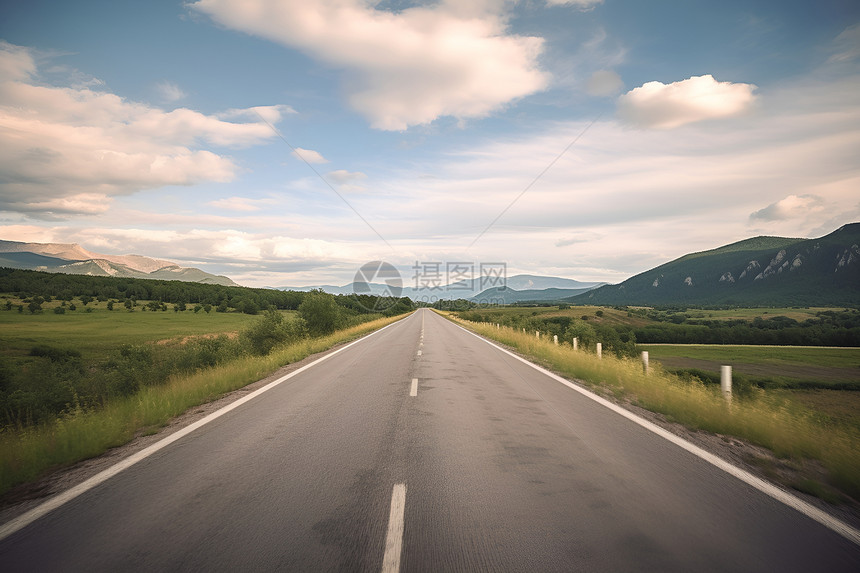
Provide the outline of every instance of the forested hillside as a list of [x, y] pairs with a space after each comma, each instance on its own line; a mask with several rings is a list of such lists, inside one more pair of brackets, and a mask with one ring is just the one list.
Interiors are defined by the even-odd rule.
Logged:
[[617, 285], [608, 285], [564, 301], [576, 304], [627, 305], [664, 305], [671, 304], [755, 306], [860, 306], [860, 222], [844, 226], [830, 234], [816, 239], [794, 239], [775, 237], [756, 237], [707, 251], [690, 254], [635, 276]]

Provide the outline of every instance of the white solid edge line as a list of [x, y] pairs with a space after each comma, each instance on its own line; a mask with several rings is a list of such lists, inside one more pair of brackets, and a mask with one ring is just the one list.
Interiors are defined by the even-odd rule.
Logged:
[[405, 503], [406, 491], [406, 485], [402, 483], [394, 485], [392, 492], [390, 511], [382, 568], [382, 573], [398, 573], [400, 568], [404, 522]]
[[401, 319], [368, 334], [310, 363], [271, 382], [265, 386], [239, 399], [166, 437], [152, 445], [130, 456], [75, 486], [50, 498], [41, 504], [0, 526], [0, 541], [61, 506], [169, 445], [203, 426], [310, 368], [392, 326], [401, 323]]
[[414, 397], [417, 396], [418, 384], [418, 380], [417, 378], [413, 378], [411, 382], [410, 396]]
[[457, 327], [516, 359], [617, 413], [631, 421], [675, 444], [694, 455], [744, 482], [780, 502], [800, 512], [856, 544], [860, 546], [860, 531], [805, 501], [744, 470], [739, 468], [649, 421], [545, 369], [469, 330], [452, 322]]

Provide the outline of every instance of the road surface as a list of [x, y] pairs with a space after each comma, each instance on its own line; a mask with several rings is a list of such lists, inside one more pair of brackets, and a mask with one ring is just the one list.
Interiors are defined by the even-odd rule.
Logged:
[[344, 349], [191, 432], [0, 541], [0, 571], [428, 571], [860, 571], [860, 547], [822, 525], [494, 347], [430, 311], [422, 310]]

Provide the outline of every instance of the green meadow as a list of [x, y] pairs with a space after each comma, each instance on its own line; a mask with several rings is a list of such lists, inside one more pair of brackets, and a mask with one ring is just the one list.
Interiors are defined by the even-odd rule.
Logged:
[[[188, 310], [180, 312], [168, 311], [142, 311], [139, 306], [131, 313], [120, 304], [110, 311], [106, 309], [106, 303], [91, 302], [85, 307], [76, 300], [76, 311], [67, 311], [63, 314], [55, 314], [52, 309], [60, 303], [44, 303], [42, 313], [31, 314], [25, 309], [22, 314], [16, 310], [6, 311], [0, 310], [0, 354], [9, 357], [19, 357], [27, 355], [34, 345], [45, 345], [76, 350], [80, 352], [84, 360], [104, 359], [114, 350], [124, 344], [134, 345], [183, 337], [218, 334], [235, 334], [259, 317], [236, 312], [209, 312]], [[288, 314], [292, 311], [281, 311]]]
[[782, 381], [787, 385], [813, 384], [820, 383], [838, 389], [841, 385], [860, 384], [860, 348], [763, 346], [715, 345], [639, 344], [639, 349], [649, 352], [650, 359], [658, 361], [667, 369], [699, 369], [719, 374], [721, 365], [731, 365], [734, 372], [756, 378]]

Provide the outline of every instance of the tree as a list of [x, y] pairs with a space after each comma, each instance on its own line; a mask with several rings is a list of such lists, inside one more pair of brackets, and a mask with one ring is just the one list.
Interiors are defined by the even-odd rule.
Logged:
[[566, 342], [570, 342], [572, 345], [573, 338], [578, 338], [579, 348], [584, 348], [588, 347], [592, 344], [597, 342], [595, 329], [588, 323], [581, 321], [573, 321], [565, 331], [563, 338]]
[[284, 316], [279, 310], [271, 309], [265, 312], [262, 318], [241, 333], [242, 339], [255, 354], [266, 355], [276, 346], [287, 342], [291, 342], [303, 337], [306, 333], [305, 323], [302, 318], [295, 318], [291, 320], [285, 320]]
[[37, 311], [41, 311], [42, 309], [41, 304], [37, 303], [34, 299], [34, 301], [30, 302], [28, 306], [28, 310], [29, 310], [31, 314], [35, 314]]
[[307, 325], [308, 332], [312, 336], [320, 336], [332, 333], [339, 327], [342, 321], [341, 312], [333, 296], [318, 289], [307, 293], [298, 309], [299, 314]]

